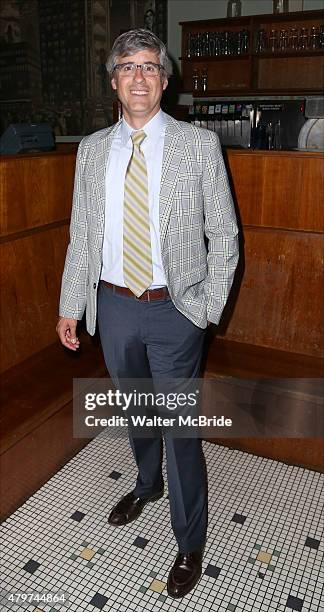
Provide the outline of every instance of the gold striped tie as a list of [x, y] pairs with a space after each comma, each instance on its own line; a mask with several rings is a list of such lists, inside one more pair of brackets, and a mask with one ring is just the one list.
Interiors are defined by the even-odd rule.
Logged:
[[147, 172], [145, 158], [140, 147], [146, 136], [143, 130], [132, 133], [131, 137], [133, 142], [133, 152], [126, 172], [124, 196], [123, 229], [123, 266], [124, 280], [127, 287], [138, 297], [151, 285], [153, 279], [149, 217], [148, 191]]

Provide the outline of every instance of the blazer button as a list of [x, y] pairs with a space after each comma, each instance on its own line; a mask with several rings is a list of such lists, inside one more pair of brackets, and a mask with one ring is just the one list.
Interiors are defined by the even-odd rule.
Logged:
[[95, 282], [93, 285], [93, 289], [96, 289], [97, 284]]

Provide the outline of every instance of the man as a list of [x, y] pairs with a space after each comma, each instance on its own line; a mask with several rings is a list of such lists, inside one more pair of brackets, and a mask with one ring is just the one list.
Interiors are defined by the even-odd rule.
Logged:
[[[97, 314], [100, 337], [108, 370], [113, 380], [150, 378], [155, 381], [171, 378], [192, 379], [198, 377], [205, 330], [209, 322], [218, 323], [229, 293], [238, 259], [237, 228], [234, 210], [218, 139], [213, 133], [173, 119], [160, 109], [160, 101], [172, 69], [164, 44], [150, 31], [139, 28], [120, 35], [115, 42], [107, 62], [107, 68], [123, 109], [123, 118], [115, 125], [83, 138], [78, 151], [71, 225], [71, 237], [64, 270], [57, 332], [64, 346], [76, 351], [79, 345], [75, 327], [86, 309], [87, 330], [94, 335]], [[168, 593], [173, 597], [182, 597], [194, 587], [200, 577], [207, 524], [206, 487], [201, 439], [178, 438], [165, 435], [169, 497], [172, 526], [179, 549], [168, 579]], [[138, 438], [129, 433], [130, 442], [138, 468], [138, 476], [134, 490], [124, 496], [111, 511], [108, 520], [111, 525], [121, 526], [137, 518], [145, 505], [163, 496], [162, 459], [162, 437]]]

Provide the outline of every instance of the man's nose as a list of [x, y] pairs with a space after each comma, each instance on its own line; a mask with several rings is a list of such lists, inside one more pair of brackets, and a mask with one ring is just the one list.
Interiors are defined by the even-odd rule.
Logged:
[[134, 74], [134, 78], [136, 81], [140, 81], [144, 80], [144, 77], [143, 72], [141, 67], [137, 66]]

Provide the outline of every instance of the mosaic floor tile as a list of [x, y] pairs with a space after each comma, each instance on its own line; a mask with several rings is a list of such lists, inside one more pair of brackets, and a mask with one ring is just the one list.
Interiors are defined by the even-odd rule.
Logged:
[[232, 521], [236, 523], [241, 524], [243, 525], [247, 517], [244, 516], [239, 514], [235, 513], [232, 519]]
[[76, 521], [77, 522], [79, 522], [84, 518], [85, 514], [81, 512], [77, 511], [73, 513], [70, 518]]
[[[212, 444], [203, 442], [208, 474], [209, 504], [209, 523], [201, 578], [194, 590], [183, 599], [173, 600], [167, 595], [166, 582], [178, 550], [170, 522], [170, 511], [167, 493], [135, 521], [119, 529], [109, 525], [107, 519], [108, 511], [125, 493], [134, 488], [138, 473], [126, 435], [104, 433], [98, 436], [0, 526], [2, 583], [5, 589], [21, 591], [64, 592], [70, 598], [63, 604], [37, 605], [42, 612], [178, 612], [324, 612], [322, 584], [320, 577], [324, 546], [322, 518], [323, 478], [321, 474]], [[5, 606], [2, 612], [36, 612], [35, 603], [17, 606]], [[167, 484], [165, 459], [162, 473]]]
[[300, 599], [296, 597], [289, 595], [287, 602], [287, 607], [299, 612], [302, 610], [303, 604], [303, 600]]
[[205, 570], [204, 574], [211, 577], [216, 578], [220, 575], [221, 569], [222, 568], [219, 568], [210, 564], [208, 564]]
[[268, 565], [271, 559], [271, 554], [261, 551], [260, 551], [257, 557], [257, 560], [262, 562], [263, 563], [267, 563]]
[[29, 560], [24, 566], [23, 569], [31, 574], [32, 574], [40, 567], [40, 563], [37, 562], [33, 560]]
[[167, 598], [168, 597], [162, 594], [158, 597], [157, 601], [161, 601], [164, 602]]
[[166, 585], [166, 583], [156, 579], [154, 579], [148, 588], [153, 591], [160, 593], [165, 589]]
[[108, 600], [108, 598], [104, 596], [99, 593], [96, 593], [93, 597], [90, 602], [91, 605], [99, 609], [101, 609], [104, 607]]
[[140, 548], [144, 549], [147, 544], [148, 544], [148, 540], [139, 536], [134, 540], [133, 545], [139, 548]]
[[109, 478], [111, 478], [115, 480], [118, 480], [122, 475], [122, 474], [116, 471], [114, 471], [109, 474]]
[[305, 546], [311, 548], [315, 550], [318, 550], [320, 543], [320, 541], [315, 539], [308, 536], [307, 537], [305, 542]]
[[80, 557], [89, 561], [91, 560], [96, 553], [92, 550], [88, 548], [86, 548], [80, 553]]

